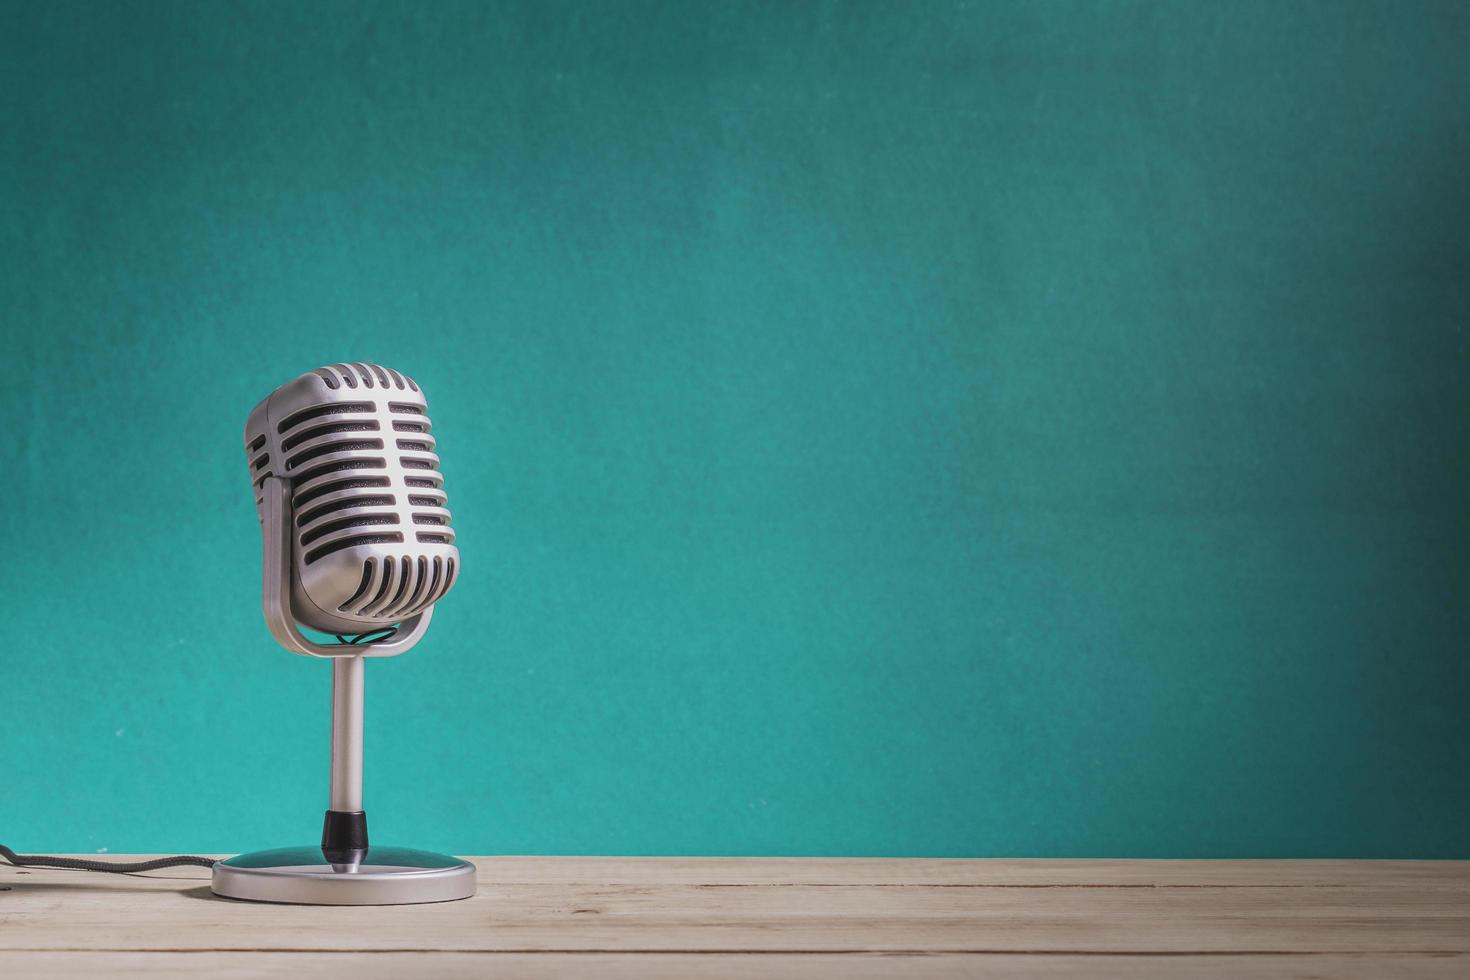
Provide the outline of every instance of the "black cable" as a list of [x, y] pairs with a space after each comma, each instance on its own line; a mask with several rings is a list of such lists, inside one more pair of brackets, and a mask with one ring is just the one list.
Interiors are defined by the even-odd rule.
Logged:
[[340, 644], [349, 645], [378, 642], [391, 638], [398, 630], [398, 626], [390, 626], [354, 635], [334, 634]]
[[10, 864], [19, 867], [46, 867], [90, 871], [118, 873], [133, 873], [186, 865], [209, 868], [214, 865], [215, 859], [190, 855], [177, 855], [139, 862], [125, 863], [41, 855], [21, 855], [0, 843], [0, 857]]

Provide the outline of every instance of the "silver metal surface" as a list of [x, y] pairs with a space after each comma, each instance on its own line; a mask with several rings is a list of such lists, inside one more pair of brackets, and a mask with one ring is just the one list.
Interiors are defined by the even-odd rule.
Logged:
[[332, 666], [330, 809], [337, 811], [358, 811], [363, 809], [362, 775], [363, 769], [364, 661], [361, 656], [333, 659]]
[[[273, 633], [293, 652], [326, 657], [330, 648], [301, 638], [295, 622], [328, 633], [359, 633], [397, 623], [409, 625], [451, 589], [461, 569], [426, 403], [415, 381], [391, 369], [360, 362], [317, 368], [278, 388], [252, 411], [246, 424], [245, 445], [268, 557], [273, 550], [287, 574], [267, 575], [262, 601]], [[394, 646], [389, 641], [367, 655], [393, 655], [413, 644]], [[271, 493], [272, 478], [282, 482]]]
[[474, 865], [448, 855], [402, 848], [371, 847], [358, 865], [350, 866], [327, 864], [320, 848], [307, 846], [243, 854], [214, 864], [211, 891], [225, 897], [265, 902], [320, 905], [393, 905], [451, 901], [472, 897], [477, 889]]

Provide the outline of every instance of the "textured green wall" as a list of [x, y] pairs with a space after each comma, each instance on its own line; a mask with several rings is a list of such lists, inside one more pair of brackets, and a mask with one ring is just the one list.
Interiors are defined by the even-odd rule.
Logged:
[[230, 851], [313, 840], [325, 802], [328, 668], [276, 649], [258, 613], [258, 533], [239, 444], [245, 413], [276, 384], [327, 360], [374, 359], [412, 372], [428, 390], [466, 571], [417, 651], [369, 669], [368, 798], [376, 839], [471, 852], [993, 855], [1470, 856], [1470, 564], [1470, 190], [1470, 5], [1453, 3], [268, 3], [42, 3], [0, 5], [0, 454], [5, 470], [0, 594], [7, 633], [0, 683], [0, 841], [29, 850]]

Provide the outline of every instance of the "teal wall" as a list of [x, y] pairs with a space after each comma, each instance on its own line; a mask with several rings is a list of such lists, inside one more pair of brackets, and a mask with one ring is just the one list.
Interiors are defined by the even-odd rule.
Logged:
[[246, 412], [272, 387], [317, 364], [351, 357], [399, 366], [427, 388], [466, 568], [424, 645], [369, 670], [368, 798], [376, 839], [476, 853], [1470, 856], [1470, 445], [1470, 4], [1274, 3], [5, 3], [0, 6], [0, 389], [5, 650], [0, 678], [0, 842], [29, 850], [231, 851], [313, 840], [325, 802], [328, 668], [277, 649], [258, 613], [258, 532], [239, 443]]

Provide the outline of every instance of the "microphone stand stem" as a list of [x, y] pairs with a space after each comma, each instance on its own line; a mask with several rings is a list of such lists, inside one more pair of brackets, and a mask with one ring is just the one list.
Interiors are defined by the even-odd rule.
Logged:
[[330, 787], [330, 810], [340, 812], [362, 811], [364, 684], [364, 657], [358, 655], [332, 659], [332, 712]]

